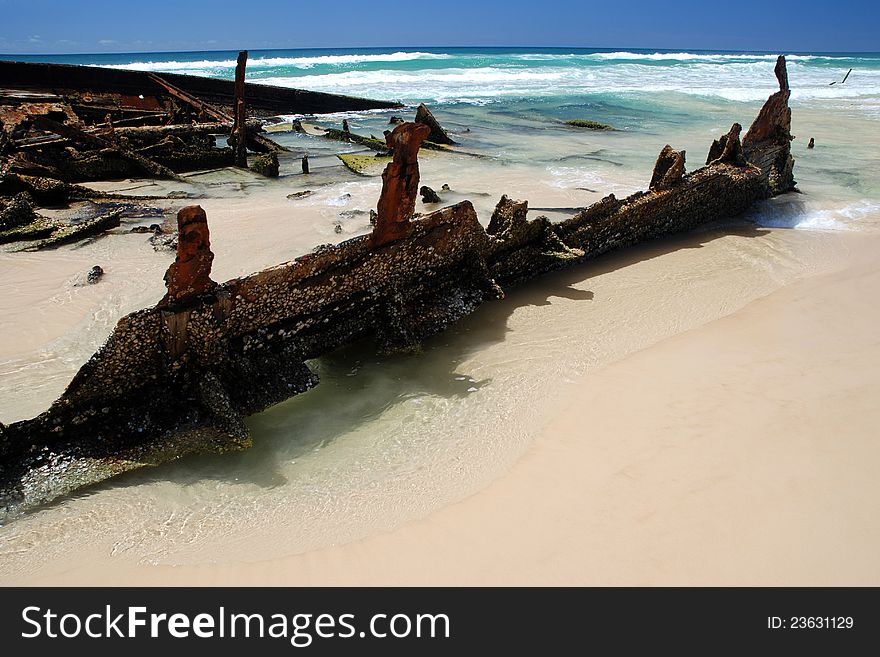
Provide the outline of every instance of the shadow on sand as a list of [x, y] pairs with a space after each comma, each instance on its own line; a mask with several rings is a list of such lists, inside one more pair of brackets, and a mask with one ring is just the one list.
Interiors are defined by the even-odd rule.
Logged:
[[552, 305], [554, 297], [587, 302], [594, 298], [593, 292], [573, 287], [587, 279], [683, 249], [695, 249], [724, 236], [758, 237], [770, 232], [751, 223], [740, 222], [712, 225], [688, 234], [670, 237], [618, 251], [536, 279], [507, 293], [505, 300], [487, 303], [446, 331], [424, 342], [422, 353], [411, 355], [378, 356], [371, 340], [350, 345], [309, 363], [322, 381], [317, 387], [247, 419], [255, 442], [251, 450], [223, 455], [197, 454], [154, 468], [135, 470], [79, 491], [73, 497], [87, 496], [103, 490], [167, 481], [186, 486], [207, 480], [255, 484], [265, 488], [283, 485], [287, 481], [281, 466], [336, 439], [405, 400], [426, 395], [460, 398], [490, 383], [491, 379], [477, 380], [457, 371], [457, 366], [476, 350], [505, 340], [509, 318], [518, 307]]

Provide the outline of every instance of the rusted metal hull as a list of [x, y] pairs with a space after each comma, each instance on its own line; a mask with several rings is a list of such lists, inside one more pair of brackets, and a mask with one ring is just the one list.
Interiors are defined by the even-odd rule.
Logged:
[[[9, 61], [0, 61], [0, 88], [29, 90], [40, 92], [108, 94], [118, 95], [126, 106], [147, 111], [162, 109], [155, 99], [164, 95], [165, 90], [153, 80], [148, 72], [87, 66]], [[247, 83], [245, 89], [249, 109], [261, 115], [325, 113], [398, 108], [400, 103], [367, 99], [310, 91]], [[210, 104], [225, 107], [231, 114], [234, 103], [235, 81], [162, 72], [163, 79]]]

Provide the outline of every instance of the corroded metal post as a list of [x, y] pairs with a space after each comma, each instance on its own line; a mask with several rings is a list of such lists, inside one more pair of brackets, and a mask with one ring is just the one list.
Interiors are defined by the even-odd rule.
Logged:
[[158, 304], [164, 306], [187, 299], [212, 290], [217, 284], [209, 277], [214, 256], [210, 248], [210, 238], [206, 214], [200, 205], [183, 207], [177, 214], [178, 228], [177, 260], [169, 266], [164, 278], [168, 290], [164, 298]]
[[245, 92], [245, 74], [248, 51], [240, 51], [238, 56], [235, 77], [234, 123], [233, 129], [235, 154], [235, 165], [241, 167], [247, 167], [247, 146], [246, 123], [246, 112], [244, 96]]
[[383, 186], [377, 207], [378, 217], [372, 236], [372, 243], [377, 246], [399, 238], [407, 234], [410, 220], [414, 213], [419, 183], [418, 151], [421, 144], [430, 134], [430, 128], [426, 125], [408, 122], [398, 125], [391, 133], [386, 135], [386, 143], [393, 151], [393, 159], [382, 174]]

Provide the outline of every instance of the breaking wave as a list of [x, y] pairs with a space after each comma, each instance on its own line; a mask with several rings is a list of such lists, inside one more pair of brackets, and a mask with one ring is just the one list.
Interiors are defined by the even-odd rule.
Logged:
[[[248, 68], [266, 68], [289, 67], [305, 69], [320, 65], [330, 65], [341, 66], [355, 64], [377, 62], [402, 62], [406, 61], [450, 59], [452, 55], [442, 53], [410, 52], [400, 51], [386, 54], [351, 54], [325, 55], [309, 57], [255, 57], [248, 60]], [[143, 61], [109, 65], [110, 68], [131, 70], [177, 72], [205, 71], [215, 69], [234, 69], [237, 63], [233, 58], [228, 60], [166, 61]]]
[[[777, 55], [766, 53], [741, 53], [621, 51], [517, 51], [451, 48], [443, 51], [424, 50], [383, 52], [348, 50], [265, 51], [252, 53], [248, 63], [249, 76], [254, 82], [334, 93], [393, 99], [405, 102], [423, 101], [484, 104], [514, 97], [536, 97], [601, 94], [651, 94], [674, 93], [740, 102], [761, 102], [776, 89], [772, 69]], [[880, 54], [830, 54], [788, 54], [793, 101], [840, 100], [862, 104], [880, 96]], [[121, 55], [99, 63], [121, 69], [183, 73], [231, 79], [236, 61], [233, 52], [173, 54], [162, 55]], [[845, 85], [829, 83], [841, 80], [850, 68], [855, 69]]]
[[[639, 60], [662, 61], [698, 61], [721, 62], [754, 61], [776, 61], [778, 54], [757, 54], [743, 53], [739, 54], [707, 53], [689, 53], [685, 52], [667, 53], [639, 53], [624, 51], [603, 53], [593, 53], [588, 57], [601, 60]], [[806, 61], [818, 59], [838, 59], [832, 56], [806, 55], [785, 55], [789, 61]]]
[[[526, 68], [484, 67], [405, 70], [379, 69], [292, 75], [271, 75], [260, 79], [261, 83], [335, 93], [385, 97], [404, 101], [429, 100], [440, 102], [467, 102], [517, 96], [526, 97], [593, 94], [629, 94], [680, 93], [695, 96], [715, 97], [738, 102], [760, 102], [776, 90], [771, 61], [719, 66], [704, 63], [662, 70], [634, 63], [605, 67], [575, 67], [541, 66]], [[812, 69], [794, 64], [789, 67], [794, 100], [829, 99], [872, 97], [880, 96], [880, 71], [861, 71], [857, 83], [846, 86], [829, 86], [828, 81], [844, 75], [847, 69]]]

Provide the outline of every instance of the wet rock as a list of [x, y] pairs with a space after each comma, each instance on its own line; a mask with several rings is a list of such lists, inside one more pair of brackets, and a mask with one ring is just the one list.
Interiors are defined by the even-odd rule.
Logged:
[[325, 138], [361, 145], [381, 153], [387, 154], [389, 150], [387, 143], [385, 141], [371, 137], [367, 137], [354, 133], [333, 129], [328, 129], [323, 135]]
[[565, 121], [565, 124], [574, 127], [583, 128], [598, 131], [611, 131], [615, 130], [612, 126], [591, 120], [584, 120], [579, 119], [575, 120], [571, 120]]
[[157, 235], [162, 233], [162, 227], [158, 224], [152, 224], [149, 226], [136, 226], [131, 228], [129, 232], [134, 233], [144, 234], [149, 233]]
[[444, 128], [442, 127], [424, 103], [418, 106], [415, 119], [415, 123], [428, 126], [430, 130], [427, 140], [436, 144], [449, 145], [454, 145], [456, 142], [451, 139]]
[[372, 209], [369, 212], [369, 223], [374, 226], [376, 225], [378, 219], [378, 215], [376, 211]]
[[815, 145], [815, 141], [814, 138], [811, 137], [808, 143], [807, 148], [809, 149], [813, 149]]
[[386, 138], [387, 144], [393, 151], [393, 158], [382, 174], [383, 186], [377, 206], [377, 222], [371, 237], [374, 244], [379, 245], [399, 238], [408, 233], [410, 221], [415, 209], [416, 196], [419, 185], [418, 151], [421, 144], [430, 134], [430, 127], [420, 123], [404, 123], [399, 125]]
[[170, 251], [176, 251], [178, 244], [178, 233], [175, 231], [168, 233], [160, 231], [150, 237], [149, 241], [155, 252]]
[[104, 273], [103, 268], [98, 265], [95, 265], [87, 272], [86, 277], [86, 282], [89, 284], [96, 284], [103, 277]]
[[251, 169], [257, 173], [266, 177], [279, 177], [279, 163], [277, 153], [272, 152], [270, 153], [262, 154], [255, 157], [251, 165]]
[[447, 184], [443, 184], [441, 188], [441, 191], [450, 191], [451, 187]]
[[421, 199], [424, 204], [437, 204], [442, 202], [442, 200], [436, 192], [431, 188], [427, 186], [422, 186], [419, 191], [422, 198]]
[[186, 199], [190, 195], [185, 191], [179, 190], [175, 190], [166, 194], [165, 197], [169, 199]]
[[337, 234], [341, 234], [343, 231], [342, 225], [338, 223], [337, 222], [334, 226], [334, 232]]
[[379, 175], [384, 165], [391, 161], [391, 157], [382, 155], [378, 153], [374, 156], [357, 153], [343, 153], [335, 155], [346, 168], [355, 173], [366, 176]]
[[339, 217], [349, 219], [359, 216], [368, 214], [368, 211], [361, 209], [354, 209], [344, 210], [339, 213]]
[[213, 290], [217, 284], [209, 278], [214, 255], [210, 248], [210, 238], [206, 213], [199, 205], [183, 207], [177, 214], [178, 232], [177, 257], [165, 274], [165, 281], [168, 291], [158, 305], [168, 305], [186, 300]]
[[404, 119], [400, 117], [396, 116], [392, 116], [389, 120], [389, 124], [393, 125], [403, 123]]
[[304, 198], [309, 196], [315, 193], [311, 190], [306, 190], [298, 192], [292, 193], [287, 195], [288, 200], [296, 200]]
[[683, 178], [685, 171], [685, 151], [676, 151], [667, 144], [661, 151], [655, 164], [650, 185], [650, 190], [659, 190], [668, 189], [679, 183]]

